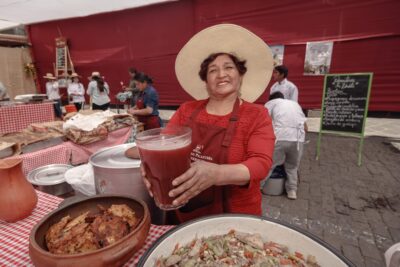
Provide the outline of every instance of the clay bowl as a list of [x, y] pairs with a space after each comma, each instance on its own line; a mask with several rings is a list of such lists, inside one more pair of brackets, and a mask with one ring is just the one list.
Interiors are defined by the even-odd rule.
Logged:
[[[29, 252], [31, 259], [35, 266], [88, 266], [92, 267], [97, 266], [121, 266], [131, 258], [143, 245], [150, 229], [150, 217], [147, 205], [142, 201], [129, 196], [121, 195], [99, 195], [69, 204], [63, 207], [57, 209], [46, 216], [32, 229], [29, 239]], [[50, 226], [58, 222], [64, 217], [69, 215], [73, 218], [81, 214], [86, 211], [90, 211], [97, 214], [99, 211], [97, 207], [99, 204], [106, 208], [110, 207], [113, 204], [126, 204], [135, 211], [136, 215], [140, 222], [129, 234], [120, 240], [113, 244], [98, 250], [92, 252], [69, 255], [57, 255], [50, 253], [47, 249], [45, 242], [45, 235]]]

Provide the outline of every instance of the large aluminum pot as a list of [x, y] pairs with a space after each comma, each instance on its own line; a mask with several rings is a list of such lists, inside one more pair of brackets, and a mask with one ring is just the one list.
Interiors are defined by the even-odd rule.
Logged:
[[143, 200], [147, 205], [151, 214], [151, 220], [153, 224], [162, 224], [164, 220], [164, 212], [157, 208], [153, 200], [149, 195], [147, 189], [144, 184], [140, 171], [140, 167], [141, 161], [129, 158], [125, 156], [125, 151], [130, 148], [136, 146], [135, 142], [106, 148], [100, 150], [92, 155], [89, 160], [90, 164], [93, 166], [96, 194], [123, 194], [132, 196]]

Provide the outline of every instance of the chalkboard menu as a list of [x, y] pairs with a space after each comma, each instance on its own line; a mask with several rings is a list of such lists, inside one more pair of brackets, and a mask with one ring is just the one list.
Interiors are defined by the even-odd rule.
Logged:
[[372, 78], [372, 73], [358, 73], [354, 74], [330, 74], [325, 76], [325, 81], [324, 86], [322, 115], [321, 126], [321, 131], [333, 131], [349, 133], [363, 134], [365, 119], [367, 114], [370, 90]]

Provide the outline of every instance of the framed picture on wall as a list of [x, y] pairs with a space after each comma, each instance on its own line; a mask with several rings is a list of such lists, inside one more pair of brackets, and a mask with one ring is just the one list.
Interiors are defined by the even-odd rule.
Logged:
[[274, 45], [270, 46], [270, 47], [273, 57], [273, 61], [274, 67], [283, 64], [284, 50], [284, 45]]
[[305, 60], [304, 67], [304, 75], [324, 75], [329, 73], [333, 48], [333, 42], [308, 42], [306, 48]]

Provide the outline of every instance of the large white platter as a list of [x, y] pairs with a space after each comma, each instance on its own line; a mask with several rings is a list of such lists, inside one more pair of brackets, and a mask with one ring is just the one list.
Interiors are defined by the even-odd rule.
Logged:
[[259, 233], [264, 239], [264, 241], [273, 241], [288, 246], [291, 252], [297, 251], [305, 255], [309, 254], [314, 255], [321, 266], [333, 267], [354, 266], [350, 261], [343, 256], [332, 247], [317, 237], [309, 233], [304, 230], [274, 219], [248, 215], [236, 214], [226, 214], [224, 215], [212, 216], [200, 218], [180, 225], [172, 229], [159, 238], [140, 260], [137, 266], [151, 267], [155, 266], [156, 260], [161, 256], [169, 256], [172, 252], [176, 244], [184, 245], [192, 241], [195, 237], [199, 237], [223, 234], [227, 233], [232, 229], [243, 232], [252, 233]]

